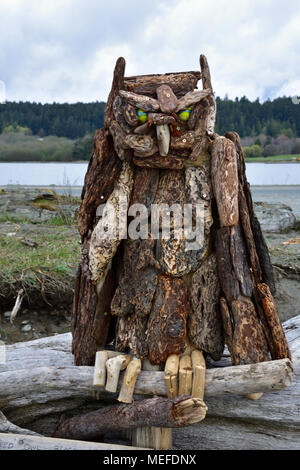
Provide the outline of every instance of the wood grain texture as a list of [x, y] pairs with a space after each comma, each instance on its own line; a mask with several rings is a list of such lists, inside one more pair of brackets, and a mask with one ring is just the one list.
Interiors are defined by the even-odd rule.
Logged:
[[114, 145], [115, 150], [118, 156], [122, 161], [129, 160], [132, 156], [132, 151], [125, 143], [126, 134], [123, 130], [120, 125], [116, 120], [112, 120], [112, 121], [109, 127], [109, 131], [112, 137]]
[[136, 402], [132, 404], [109, 406], [87, 414], [82, 416], [67, 419], [58, 425], [53, 437], [59, 437], [83, 440], [97, 440], [104, 431], [111, 430], [133, 429], [141, 426], [174, 427], [179, 427], [184, 426], [198, 422], [205, 418], [206, 411], [206, 407], [201, 399], [185, 397], [181, 397], [173, 399], [158, 397]]
[[224, 227], [219, 229], [216, 233], [216, 252], [218, 263], [218, 270], [220, 282], [223, 291], [228, 302], [236, 300], [240, 292], [244, 295], [250, 297], [252, 296], [253, 288], [253, 283], [250, 271], [248, 266], [245, 248], [239, 225], [232, 227]]
[[150, 97], [129, 92], [122, 90], [121, 89], [119, 93], [122, 98], [123, 98], [130, 104], [147, 112], [149, 111], [151, 112], [158, 111], [159, 109], [159, 104], [157, 100]]
[[212, 148], [212, 164], [211, 168], [213, 189], [217, 204], [221, 226], [227, 227], [237, 225], [239, 221], [238, 188], [237, 156], [234, 144], [229, 140], [223, 137], [217, 137], [213, 143]]
[[125, 64], [126, 66], [125, 59], [121, 57], [117, 60], [114, 72], [112, 86], [106, 105], [104, 113], [104, 128], [108, 129], [113, 119], [113, 104], [116, 97], [119, 93], [119, 90], [123, 88], [124, 82]]
[[133, 162], [136, 166], [144, 168], [170, 169], [179, 170], [183, 168], [184, 164], [184, 160], [181, 158], [174, 155], [170, 155], [163, 157], [158, 153], [151, 156], [143, 158], [141, 157], [134, 157]]
[[186, 328], [186, 323], [190, 310], [186, 287], [182, 280], [159, 274], [158, 283], [148, 324], [147, 339], [149, 350], [149, 359], [152, 365], [164, 363], [170, 354], [178, 354], [183, 353], [185, 348]]
[[181, 96], [195, 89], [200, 77], [200, 71], [194, 71], [192, 72], [170, 73], [159, 75], [145, 75], [130, 77], [125, 77], [124, 84], [124, 88], [128, 91], [151, 96], [156, 97], [156, 91], [158, 87], [164, 84], [170, 86], [176, 95]]
[[176, 109], [176, 112], [183, 110], [197, 103], [205, 98], [206, 98], [211, 94], [211, 90], [196, 90], [189, 92], [179, 99], [178, 102]]
[[167, 113], [169, 114], [176, 110], [178, 104], [178, 100], [174, 93], [172, 89], [169, 85], [162, 85], [158, 87], [156, 91], [157, 97], [159, 103], [160, 109], [163, 113]]
[[219, 281], [217, 271], [217, 262], [215, 256], [211, 255], [200, 267], [193, 275], [192, 280], [191, 293], [191, 302], [192, 308], [188, 320], [188, 336], [193, 346], [207, 353], [215, 360], [219, 360], [222, 356], [224, 348], [224, 336], [222, 322], [219, 309], [220, 289]]
[[291, 355], [285, 335], [281, 324], [276, 306], [269, 287], [267, 284], [261, 283], [257, 285], [258, 291], [264, 311], [271, 333], [276, 350], [276, 359], [289, 358], [291, 359]]
[[87, 234], [89, 229], [93, 227], [97, 208], [100, 204], [105, 203], [113, 190], [113, 185], [114, 181], [119, 175], [122, 165], [114, 149], [110, 136], [103, 128], [96, 132], [94, 139], [92, 155], [88, 167], [81, 196], [82, 200], [77, 216], [79, 233], [84, 238]]
[[125, 351], [129, 351], [135, 356], [140, 359], [144, 359], [148, 357], [147, 330], [148, 316], [141, 317], [134, 314], [132, 315], [128, 315], [118, 318], [116, 329], [115, 349], [121, 352]]

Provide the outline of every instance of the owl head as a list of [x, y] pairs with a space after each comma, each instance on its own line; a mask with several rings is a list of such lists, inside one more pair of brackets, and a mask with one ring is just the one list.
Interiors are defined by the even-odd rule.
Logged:
[[[125, 77], [125, 62], [124, 58], [119, 58], [116, 64], [112, 88], [108, 100], [105, 112], [105, 124], [113, 138], [116, 151], [121, 160], [132, 159], [137, 166], [141, 166], [161, 168], [182, 168], [186, 160], [195, 161], [201, 145], [205, 139], [213, 134], [216, 110], [209, 69], [205, 56], [201, 55], [200, 60], [201, 71], [195, 71], [157, 75], [144, 75], [129, 77]], [[196, 87], [201, 77], [203, 86], [201, 90]]]

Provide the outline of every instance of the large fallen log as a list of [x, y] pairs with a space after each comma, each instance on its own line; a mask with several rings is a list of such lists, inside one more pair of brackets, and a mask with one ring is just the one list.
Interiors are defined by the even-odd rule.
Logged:
[[121, 445], [104, 443], [86, 442], [74, 440], [54, 438], [44, 437], [40, 436], [24, 435], [9, 433], [5, 434], [0, 432], [0, 450], [73, 450], [124, 450], [131, 451], [136, 449], [137, 451], [142, 449], [129, 446], [125, 446]]
[[168, 398], [155, 397], [147, 400], [138, 401], [131, 404], [123, 404], [108, 406], [81, 416], [72, 417], [60, 423], [54, 433], [54, 437], [59, 437], [83, 440], [96, 440], [102, 435], [109, 430], [120, 430], [133, 429], [144, 426], [168, 427], [169, 428], [182, 427], [202, 421], [205, 416], [207, 408], [203, 401], [198, 398], [184, 397], [180, 397], [172, 399]]
[[[93, 367], [83, 366], [71, 366], [67, 367], [40, 367], [10, 371], [0, 373], [0, 408], [8, 418], [15, 421], [27, 422], [54, 411], [62, 411], [66, 409], [75, 408], [79, 404], [71, 405], [72, 400], [89, 399], [93, 390]], [[282, 360], [241, 366], [209, 369], [206, 373], [205, 397], [218, 396], [229, 394], [246, 394], [279, 390], [291, 384], [293, 376], [291, 362], [287, 359]], [[164, 379], [164, 372], [142, 371], [138, 377], [135, 388], [135, 393], [142, 395], [152, 395], [167, 396]], [[123, 380], [123, 374], [120, 374], [118, 392]], [[103, 391], [101, 397], [107, 397], [107, 392]]]
[[[290, 320], [283, 325], [292, 355], [295, 375], [292, 385], [283, 390], [267, 393], [259, 400], [254, 402], [246, 399], [244, 393], [237, 395], [225, 394], [214, 397], [206, 394], [204, 397], [208, 410], [205, 420], [198, 425], [173, 431], [173, 449], [299, 449], [299, 435], [300, 419], [298, 408], [300, 397], [300, 315]], [[37, 387], [36, 402], [30, 403], [30, 397], [26, 396], [23, 403], [20, 397], [6, 415], [8, 419], [19, 425], [27, 423], [37, 432], [44, 433], [45, 427], [49, 429], [48, 434], [53, 433], [53, 413], [79, 408], [78, 414], [83, 407], [90, 406], [84, 412], [89, 411], [91, 406], [100, 406], [99, 400], [95, 402], [90, 394], [90, 385], [86, 382], [85, 371], [93, 368], [79, 367], [75, 369], [85, 370], [82, 379], [82, 391], [79, 397], [74, 396], [73, 390], [68, 389], [68, 396], [63, 398], [64, 388], [56, 395], [53, 389], [51, 400], [49, 396], [52, 385], [45, 376], [41, 377], [41, 383], [38, 387], [34, 383], [28, 390], [28, 394]], [[69, 333], [6, 346], [6, 364], [0, 364], [0, 371], [16, 371], [15, 380], [18, 376], [17, 372], [25, 368], [32, 369], [41, 366], [47, 367], [60, 366], [70, 367], [73, 363], [73, 357], [71, 353], [71, 334]], [[217, 368], [231, 367], [231, 360], [226, 350], [223, 358], [217, 362], [208, 361], [207, 366]], [[105, 395], [102, 391], [101, 397]]]

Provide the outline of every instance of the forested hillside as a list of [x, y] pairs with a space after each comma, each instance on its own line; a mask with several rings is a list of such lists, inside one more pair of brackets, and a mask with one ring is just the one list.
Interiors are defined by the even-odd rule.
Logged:
[[[0, 133], [8, 126], [18, 126], [28, 127], [34, 135], [44, 136], [53, 135], [75, 139], [90, 133], [103, 126], [103, 117], [105, 102], [66, 104], [45, 104], [25, 102], [8, 102], [4, 105], [0, 105]], [[241, 137], [256, 136], [262, 133], [275, 139], [280, 133], [290, 137], [300, 137], [300, 105], [295, 105], [290, 98], [280, 98], [262, 103], [258, 101], [252, 102], [244, 98], [233, 100], [217, 98], [218, 111], [217, 116], [217, 125], [216, 129], [219, 134], [223, 134], [227, 131], [234, 130], [239, 133]]]

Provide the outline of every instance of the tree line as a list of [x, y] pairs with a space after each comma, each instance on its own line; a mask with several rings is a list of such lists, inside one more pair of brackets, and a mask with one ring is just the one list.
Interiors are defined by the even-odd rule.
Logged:
[[[33, 134], [42, 137], [51, 135], [73, 139], [81, 138], [89, 134], [93, 134], [95, 130], [103, 126], [104, 110], [105, 106], [104, 102], [65, 104], [46, 104], [26, 102], [8, 102], [0, 106], [0, 134], [10, 126], [22, 126], [30, 129]], [[244, 97], [233, 100], [217, 98], [217, 116], [216, 131], [222, 135], [228, 131], [235, 130], [242, 137], [253, 137], [262, 134], [275, 138], [282, 134], [290, 138], [300, 137], [300, 105], [295, 105], [290, 98], [284, 97], [262, 103], [257, 100], [253, 102]]]

